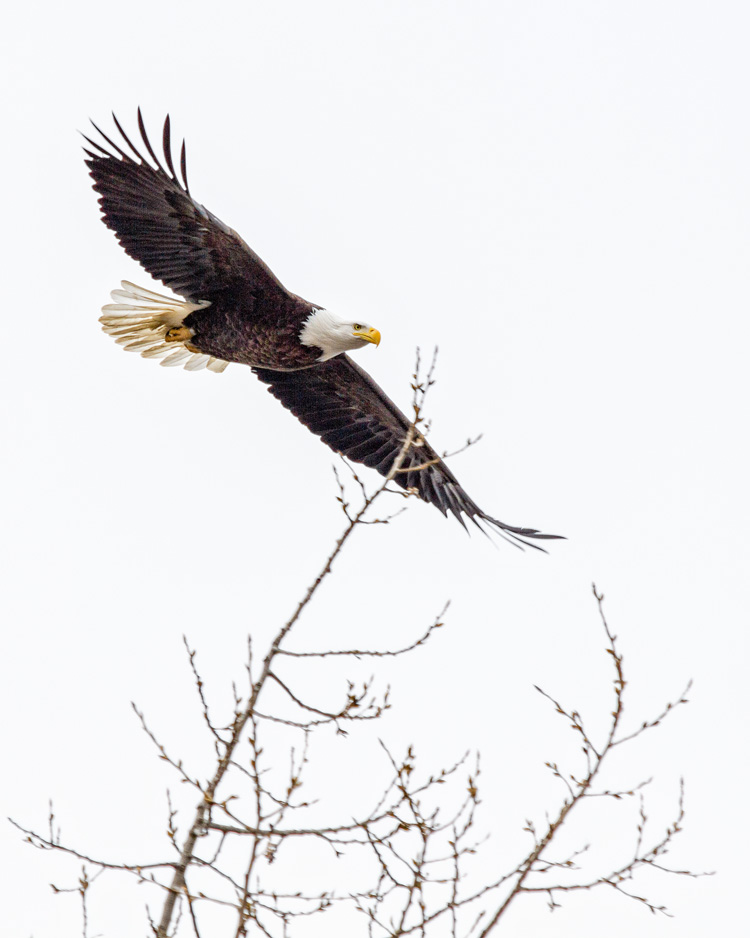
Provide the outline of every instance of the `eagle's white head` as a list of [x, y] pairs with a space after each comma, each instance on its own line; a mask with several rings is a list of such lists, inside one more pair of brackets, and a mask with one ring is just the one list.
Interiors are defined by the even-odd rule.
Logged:
[[370, 343], [380, 345], [381, 335], [377, 329], [362, 321], [342, 321], [327, 310], [317, 308], [307, 318], [299, 335], [302, 345], [319, 347], [323, 352], [318, 361], [326, 361], [344, 352], [359, 349]]

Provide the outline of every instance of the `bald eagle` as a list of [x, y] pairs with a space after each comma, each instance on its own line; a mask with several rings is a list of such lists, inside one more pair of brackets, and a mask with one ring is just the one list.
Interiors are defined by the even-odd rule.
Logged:
[[[122, 346], [168, 366], [181, 365], [187, 370], [223, 371], [230, 362], [248, 365], [273, 396], [334, 451], [387, 475], [406, 438], [410, 422], [366, 372], [345, 353], [381, 342], [378, 330], [364, 321], [345, 321], [288, 291], [255, 252], [236, 233], [191, 196], [187, 179], [185, 147], [182, 143], [179, 179], [172, 158], [169, 115], [163, 124], [163, 165], [149, 141], [139, 108], [137, 125], [148, 159], [135, 147], [113, 114], [122, 146], [93, 125], [102, 142], [83, 136], [91, 148], [84, 147], [105, 224], [114, 231], [125, 252], [181, 298], [168, 297], [125, 281], [111, 296], [115, 302], [102, 308], [101, 326]], [[480, 521], [515, 543], [536, 546], [525, 539], [553, 538], [534, 529], [510, 526], [487, 515], [469, 497], [437, 453], [420, 437], [409, 453], [394, 481], [465, 525], [464, 516], [483, 530]]]

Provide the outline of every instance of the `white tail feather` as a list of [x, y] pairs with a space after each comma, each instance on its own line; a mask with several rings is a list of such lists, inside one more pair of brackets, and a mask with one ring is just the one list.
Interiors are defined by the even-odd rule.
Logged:
[[161, 365], [170, 366], [182, 365], [187, 371], [196, 371], [205, 368], [215, 373], [221, 373], [230, 363], [206, 354], [193, 352], [180, 341], [165, 341], [168, 330], [181, 326], [188, 314], [211, 305], [208, 301], [194, 303], [156, 293], [127, 281], [121, 281], [121, 289], [112, 291], [111, 297], [116, 302], [103, 306], [100, 321], [104, 332], [112, 336], [118, 345], [129, 351], [139, 352], [143, 358], [162, 358]]
[[164, 366], [175, 366], [184, 362], [191, 357], [191, 353], [186, 349], [181, 349], [165, 357], [160, 364]]

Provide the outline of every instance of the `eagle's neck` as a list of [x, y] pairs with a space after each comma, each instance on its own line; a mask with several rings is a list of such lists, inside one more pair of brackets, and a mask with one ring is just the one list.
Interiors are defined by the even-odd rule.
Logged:
[[317, 361], [324, 362], [350, 349], [352, 345], [341, 333], [341, 321], [326, 309], [315, 308], [305, 321], [299, 335], [300, 342], [304, 345], [321, 349], [322, 354]]

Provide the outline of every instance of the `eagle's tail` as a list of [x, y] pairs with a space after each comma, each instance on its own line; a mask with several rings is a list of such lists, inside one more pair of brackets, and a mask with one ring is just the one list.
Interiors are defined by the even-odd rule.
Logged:
[[194, 350], [189, 347], [190, 330], [185, 327], [183, 336], [179, 334], [184, 320], [189, 314], [208, 305], [204, 302], [194, 303], [156, 293], [123, 280], [120, 289], [112, 291], [111, 297], [116, 302], [103, 306], [100, 321], [103, 331], [114, 337], [116, 342], [127, 350], [138, 352], [145, 358], [161, 358], [160, 364], [164, 366], [184, 365], [185, 370], [195, 371], [205, 368], [217, 373], [222, 372], [227, 366], [228, 362]]

